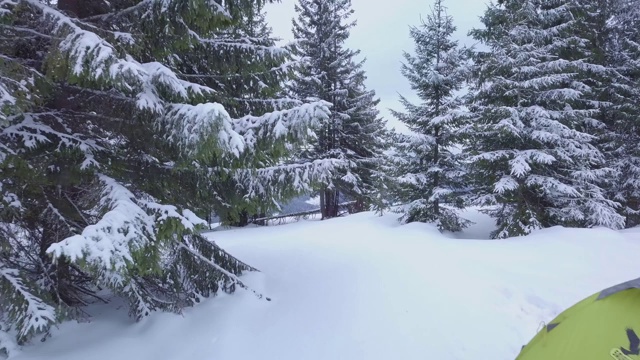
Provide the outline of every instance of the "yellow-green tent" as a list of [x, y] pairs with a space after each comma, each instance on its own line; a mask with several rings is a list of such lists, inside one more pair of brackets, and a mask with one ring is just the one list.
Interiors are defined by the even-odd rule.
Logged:
[[579, 302], [563, 312], [542, 329], [521, 351], [516, 360], [604, 360], [608, 359], [627, 360], [640, 360], [640, 278], [608, 288]]

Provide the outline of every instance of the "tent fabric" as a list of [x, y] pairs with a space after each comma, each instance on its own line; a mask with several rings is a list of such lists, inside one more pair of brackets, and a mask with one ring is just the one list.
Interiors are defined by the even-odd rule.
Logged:
[[522, 349], [516, 360], [604, 360], [608, 359], [627, 360], [640, 360], [640, 292], [640, 278], [604, 290], [590, 296], [574, 305], [560, 314], [546, 326], [526, 345]]
[[558, 326], [558, 323], [551, 323], [546, 326], [547, 332], [549, 332]]
[[631, 288], [640, 289], [640, 278], [638, 278], [626, 282], [621, 284], [616, 285], [606, 289], [600, 292], [600, 295], [598, 296], [598, 300], [602, 299], [606, 297], [624, 290], [633, 289]]

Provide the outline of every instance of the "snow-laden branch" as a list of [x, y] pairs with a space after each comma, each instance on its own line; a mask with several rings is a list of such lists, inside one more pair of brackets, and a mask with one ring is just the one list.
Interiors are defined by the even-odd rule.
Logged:
[[[177, 220], [186, 231], [194, 231], [198, 225], [207, 224], [204, 220], [200, 219], [192, 212], [188, 210], [180, 211], [175, 206], [159, 204], [152, 198], [148, 196], [137, 196], [115, 180], [101, 173], [98, 177], [103, 186], [101, 199], [93, 212], [102, 214], [97, 222], [86, 227], [78, 234], [51, 245], [46, 251], [55, 258], [65, 257], [74, 262], [84, 260], [91, 266], [101, 269], [102, 276], [100, 280], [110, 286], [126, 286], [127, 279], [122, 276], [127, 273], [126, 268], [133, 260], [133, 253], [142, 250], [158, 240], [156, 236], [159, 227], [171, 219]], [[153, 246], [160, 246], [156, 242]]]
[[15, 151], [7, 146], [1, 143], [0, 144], [0, 163], [4, 161], [8, 155], [12, 155], [15, 154]]
[[[86, 18], [84, 19], [89, 21], [102, 19], [107, 20], [111, 18], [116, 18], [133, 14], [138, 14], [143, 18], [149, 18], [153, 14], [148, 10], [157, 5], [161, 13], [164, 13], [170, 10], [172, 2], [177, 0], [143, 0], [132, 6], [112, 12], [98, 15]], [[213, 0], [205, 0], [206, 5], [210, 10], [213, 9], [216, 14], [227, 18], [231, 18], [231, 15], [227, 9], [217, 1]]]
[[9, 317], [15, 319], [18, 333], [18, 338], [23, 339], [34, 333], [48, 329], [52, 324], [56, 323], [56, 309], [42, 301], [42, 299], [34, 294], [33, 290], [27, 284], [22, 277], [19, 271], [6, 266], [1, 260], [0, 262], [0, 286], [4, 297], [14, 305], [8, 309]]
[[303, 104], [292, 109], [276, 111], [260, 116], [252, 116], [250, 115], [234, 120], [233, 125], [234, 130], [244, 135], [244, 139], [250, 147], [254, 147], [258, 139], [278, 139], [288, 136], [300, 137], [301, 135], [306, 134], [309, 127], [313, 127], [318, 125], [323, 121], [329, 118], [330, 113], [329, 108], [331, 104], [324, 101]]
[[247, 116], [237, 119], [232, 119], [226, 110], [220, 104], [210, 103], [194, 105], [180, 104], [174, 104], [169, 107], [167, 112], [158, 123], [159, 127], [164, 131], [169, 141], [177, 145], [188, 154], [198, 153], [203, 145], [208, 146], [213, 145], [224, 154], [238, 157], [247, 150], [255, 150], [259, 141], [270, 143], [288, 138], [299, 139], [308, 135], [308, 129], [317, 125], [329, 117], [329, 103], [322, 101], [300, 105], [291, 109], [274, 111], [260, 116]]
[[257, 42], [263, 41], [266, 39], [254, 39], [256, 41], [249, 41], [253, 39], [242, 37], [244, 38], [234, 38], [232, 37], [228, 38], [222, 37], [207, 39], [209, 38], [203, 38], [192, 32], [191, 34], [201, 43], [209, 45], [217, 49], [228, 49], [249, 52], [255, 56], [266, 57], [264, 56], [273, 57], [282, 57], [287, 56], [291, 53], [286, 48], [279, 46], [269, 46], [261, 45]]
[[[100, 78], [109, 75], [109, 68], [111, 64], [118, 61], [117, 52], [113, 46], [103, 39], [94, 33], [82, 29], [69, 17], [49, 6], [48, 6], [37, 0], [24, 0], [24, 2], [41, 11], [45, 19], [52, 21], [53, 25], [52, 31], [59, 34], [65, 38], [60, 44], [61, 49], [69, 54], [72, 62], [71, 71], [76, 75], [80, 75], [86, 73], [96, 78]], [[90, 60], [87, 64], [86, 60]]]
[[[4, 188], [2, 182], [0, 182], [0, 211], [6, 207], [12, 207], [17, 209], [21, 209], [22, 205], [17, 195]], [[2, 161], [1, 157], [0, 161]]]
[[213, 89], [180, 79], [175, 72], [164, 65], [157, 62], [141, 63], [129, 55], [121, 56], [113, 45], [93, 32], [82, 29], [75, 21], [62, 13], [36, 0], [24, 0], [28, 4], [41, 11], [45, 20], [52, 23], [52, 32], [64, 38], [59, 45], [60, 55], [58, 60], [67, 61], [67, 65], [72, 76], [85, 79], [99, 83], [107, 83], [128, 94], [136, 96], [138, 108], [142, 110], [150, 110], [161, 114], [166, 106], [166, 99], [180, 100], [186, 102], [194, 96], [199, 96], [215, 93]]
[[141, 64], [131, 59], [130, 63], [121, 63], [112, 70], [117, 77], [117, 71], [134, 71], [140, 75], [141, 90], [137, 95], [137, 105], [139, 109], [152, 111], [158, 113], [162, 113], [165, 108], [166, 104], [160, 91], [168, 91], [170, 96], [183, 101], [187, 102], [195, 96], [201, 96], [213, 94], [215, 90], [208, 87], [180, 79], [176, 73], [172, 70], [158, 62], [153, 62]]
[[[56, 143], [59, 151], [62, 148], [77, 148], [84, 154], [85, 159], [82, 165], [82, 169], [92, 166], [98, 165], [94, 158], [94, 152], [105, 150], [93, 139], [84, 138], [81, 134], [68, 134], [60, 132], [41, 122], [36, 119], [39, 115], [47, 115], [46, 113], [42, 114], [26, 113], [22, 115], [22, 121], [2, 129], [0, 126], [0, 136], [18, 141], [25, 147], [31, 149], [43, 144], [50, 143]], [[0, 144], [0, 161], [4, 158], [3, 154], [3, 150], [13, 153], [15, 152], [4, 145]]]
[[172, 218], [179, 220], [184, 229], [191, 231], [196, 230], [196, 225], [207, 225], [207, 221], [200, 218], [194, 213], [187, 209], [183, 210], [181, 214], [177, 207], [170, 205], [160, 204], [156, 200], [149, 197], [148, 199], [140, 200], [141, 206], [156, 215], [155, 221], [158, 223], [164, 222]]
[[[9, 79], [1, 76], [0, 81], [0, 108], [7, 106], [16, 104], [16, 99], [5, 85], [4, 82], [12, 79]], [[0, 122], [6, 118], [4, 111], [0, 111]]]
[[[262, 300], [263, 295], [254, 290], [250, 288], [246, 285], [234, 274], [225, 269], [211, 260], [205, 257], [201, 254], [193, 250], [184, 244], [180, 244], [180, 249], [187, 251], [191, 255], [196, 258], [204, 262], [208, 265], [224, 274], [226, 276], [235, 284], [246, 290], [253, 292], [255, 296]], [[269, 298], [266, 299], [269, 300]]]
[[[81, 233], [70, 237], [52, 245], [46, 251], [56, 258], [65, 257], [72, 261], [85, 260], [90, 264], [105, 269], [112, 269], [116, 271], [126, 267], [127, 263], [133, 261], [132, 252], [145, 248], [152, 241], [155, 228], [155, 218], [137, 203], [135, 195], [115, 180], [105, 175], [100, 175], [99, 180], [103, 183], [102, 197], [96, 211], [105, 213], [97, 222], [84, 228]], [[107, 280], [113, 285], [120, 284], [123, 279], [117, 277]]]
[[336, 159], [320, 159], [308, 163], [296, 164], [286, 164], [258, 169], [242, 169], [234, 172], [234, 177], [245, 189], [245, 198], [263, 198], [267, 195], [273, 196], [274, 189], [278, 189], [277, 191], [285, 193], [293, 191], [297, 193], [310, 192], [313, 188], [313, 184], [321, 183], [332, 187], [332, 180], [337, 169], [344, 168], [346, 165], [345, 161]]
[[[53, 31], [66, 37], [60, 44], [61, 55], [60, 59], [67, 59], [70, 72], [76, 77], [80, 77], [100, 83], [107, 83], [128, 94], [135, 96], [138, 109], [162, 114], [157, 124], [169, 141], [179, 146], [185, 154], [194, 155], [203, 151], [215, 152], [220, 151], [237, 157], [247, 149], [254, 149], [258, 138], [263, 138], [269, 141], [281, 139], [287, 136], [299, 137], [308, 127], [313, 126], [323, 118], [328, 118], [328, 103], [317, 103], [299, 106], [289, 110], [282, 110], [260, 116], [248, 116], [240, 119], [232, 120], [222, 106], [216, 103], [206, 103], [195, 105], [186, 104], [195, 97], [213, 94], [213, 89], [183, 80], [170, 69], [158, 62], [140, 63], [128, 55], [120, 56], [112, 45], [94, 33], [84, 30], [68, 17], [36, 0], [26, 0], [28, 4], [42, 11], [43, 15], [54, 24]], [[33, 140], [44, 142], [47, 138], [28, 135]], [[214, 149], [202, 149], [210, 145]]]
[[211, 145], [227, 154], [237, 157], [245, 150], [245, 139], [234, 130], [231, 117], [221, 104], [213, 103], [207, 103], [198, 105], [178, 104], [171, 105], [166, 113], [158, 123], [168, 140], [177, 145], [187, 154], [193, 155], [201, 150], [200, 146], [204, 144]]
[[82, 139], [79, 134], [66, 134], [55, 130], [49, 126], [35, 120], [34, 118], [40, 114], [25, 113], [22, 121], [14, 125], [6, 127], [0, 134], [9, 137], [21, 139], [25, 147], [29, 148], [33, 148], [43, 143], [48, 143], [52, 141], [49, 137], [57, 138], [59, 145], [71, 148], [76, 147], [85, 152], [90, 151], [99, 151], [104, 149], [92, 139]]
[[[299, 66], [300, 61], [287, 61], [280, 65], [276, 66], [264, 71], [243, 73], [235, 74], [236, 73], [226, 74], [179, 74], [180, 77], [185, 78], [210, 79], [223, 79], [244, 78], [271, 74], [284, 73], [288, 72], [297, 66]], [[245, 101], [248, 99], [242, 99]]]

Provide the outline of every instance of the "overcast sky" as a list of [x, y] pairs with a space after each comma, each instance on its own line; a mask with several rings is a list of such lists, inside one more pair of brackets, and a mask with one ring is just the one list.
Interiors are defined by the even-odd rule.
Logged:
[[[424, 18], [430, 11], [433, 0], [351, 0], [355, 13], [353, 17], [358, 23], [352, 30], [347, 45], [351, 48], [361, 50], [361, 56], [367, 59], [364, 68], [368, 76], [367, 86], [375, 91], [380, 99], [379, 110], [389, 124], [401, 131], [403, 127], [393, 117], [387, 109], [404, 110], [398, 101], [398, 92], [411, 100], [416, 99], [407, 81], [400, 72], [403, 51], [413, 52], [414, 45], [409, 35], [409, 25], [419, 25], [421, 14]], [[466, 36], [469, 30], [480, 25], [479, 19], [489, 0], [445, 0], [444, 4], [448, 7], [449, 14], [453, 16], [457, 30], [455, 37], [461, 44], [472, 45], [474, 41]], [[267, 5], [267, 17], [275, 36], [287, 41], [293, 38], [291, 31], [291, 20], [296, 16], [294, 5], [297, 0], [281, 0], [281, 2]]]

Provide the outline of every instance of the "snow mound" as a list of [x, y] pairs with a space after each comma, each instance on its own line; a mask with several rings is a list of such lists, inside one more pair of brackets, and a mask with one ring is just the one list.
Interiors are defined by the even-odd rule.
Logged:
[[477, 359], [512, 360], [542, 325], [567, 307], [602, 288], [639, 276], [636, 256], [640, 251], [640, 231], [617, 232], [605, 229], [546, 229], [522, 238], [492, 241], [472, 240], [490, 232], [491, 224], [479, 215], [477, 227], [460, 236], [461, 240], [442, 235], [432, 226], [424, 224], [398, 225], [396, 213], [379, 217], [370, 212], [327, 221], [301, 221], [293, 224], [263, 228], [234, 229], [206, 234], [225, 249], [262, 271], [244, 276], [246, 284], [270, 297], [272, 301], [259, 300], [250, 292], [240, 290], [235, 295], [222, 295], [185, 311], [183, 315], [157, 314], [140, 323], [132, 324], [125, 312], [112, 305], [93, 308], [96, 317], [92, 323], [64, 323], [46, 342], [27, 347], [14, 359], [25, 360], [111, 360], [115, 359], [156, 360], [221, 360], [254, 359], [276, 360]]

